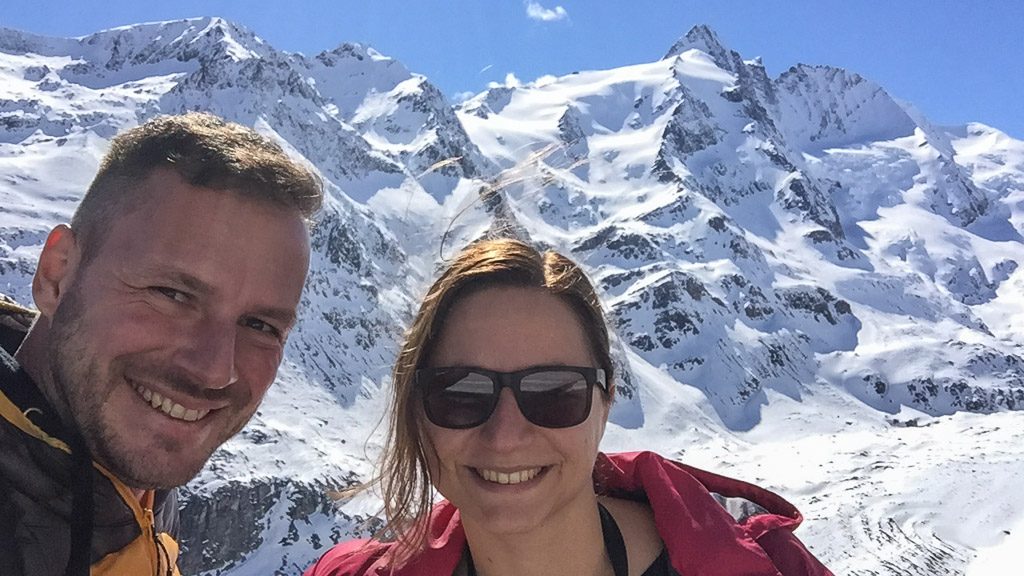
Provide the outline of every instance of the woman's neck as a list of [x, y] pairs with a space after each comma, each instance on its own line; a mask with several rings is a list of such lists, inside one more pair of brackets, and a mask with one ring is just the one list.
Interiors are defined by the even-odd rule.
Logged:
[[560, 514], [552, 521], [525, 532], [510, 534], [486, 530], [463, 518], [468, 545], [477, 576], [538, 576], [552, 574], [577, 574], [583, 576], [613, 576], [613, 571], [606, 553], [597, 502], [594, 498], [592, 505]]

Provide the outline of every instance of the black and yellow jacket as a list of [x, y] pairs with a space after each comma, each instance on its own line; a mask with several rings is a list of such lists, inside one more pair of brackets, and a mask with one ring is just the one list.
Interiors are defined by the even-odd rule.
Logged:
[[81, 471], [88, 469], [91, 474], [92, 509], [91, 514], [91, 540], [87, 556], [92, 576], [180, 576], [176, 564], [178, 547], [174, 539], [177, 527], [177, 504], [174, 492], [147, 492], [141, 503], [129, 488], [96, 463], [76, 467], [66, 432], [34, 384], [11, 356], [26, 332], [34, 313], [12, 303], [0, 294], [0, 576], [62, 576], [75, 573], [68, 565], [72, 555], [74, 526], [82, 525], [81, 508], [73, 497], [75, 486], [88, 476]]

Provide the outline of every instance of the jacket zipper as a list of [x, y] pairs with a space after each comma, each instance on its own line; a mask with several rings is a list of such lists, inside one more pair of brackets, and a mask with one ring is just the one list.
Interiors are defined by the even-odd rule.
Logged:
[[169, 555], [160, 539], [155, 527], [155, 521], [153, 511], [146, 507], [144, 510], [147, 523], [145, 529], [153, 540], [155, 561], [154, 572], [155, 576], [173, 576]]

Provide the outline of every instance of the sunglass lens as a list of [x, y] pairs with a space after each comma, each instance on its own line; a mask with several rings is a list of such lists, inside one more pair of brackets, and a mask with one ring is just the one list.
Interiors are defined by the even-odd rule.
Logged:
[[560, 428], [574, 426], [583, 422], [589, 414], [591, 399], [590, 389], [583, 374], [571, 371], [548, 370], [527, 375], [522, 379], [520, 387], [520, 408], [526, 418], [537, 425], [552, 428]]
[[489, 418], [494, 409], [497, 396], [494, 392], [494, 384], [489, 377], [466, 370], [444, 370], [436, 373], [433, 379], [428, 385], [428, 389], [424, 399], [424, 406], [427, 417], [436, 425], [449, 428], [470, 428], [481, 424]]

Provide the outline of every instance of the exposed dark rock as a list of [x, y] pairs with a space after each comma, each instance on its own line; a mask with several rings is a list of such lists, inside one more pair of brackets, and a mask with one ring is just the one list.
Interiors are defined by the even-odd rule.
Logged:
[[714, 230], [720, 232], [724, 232], [727, 227], [725, 218], [721, 216], [716, 215], [708, 219], [708, 226]]
[[681, 287], [689, 295], [690, 299], [698, 302], [710, 294], [700, 280], [690, 274], [680, 273], [673, 273], [667, 281], [657, 284], [652, 290], [653, 298], [652, 309], [664, 309], [680, 301], [680, 295], [678, 291]]
[[981, 413], [989, 413], [1001, 410], [1015, 410], [1024, 408], [1024, 387], [1020, 384], [1007, 388], [985, 388], [971, 384], [963, 378], [945, 378], [919, 377], [906, 384], [906, 388], [914, 407], [931, 414], [940, 414], [948, 412], [943, 406], [948, 405], [954, 410], [962, 410]]
[[629, 260], [653, 261], [659, 259], [661, 253], [657, 245], [657, 240], [650, 236], [632, 232], [626, 232], [614, 226], [609, 226], [600, 230], [594, 235], [579, 243], [571, 250], [575, 253], [588, 252], [600, 248], [605, 248], [613, 255]]
[[639, 220], [648, 224], [661, 227], [670, 227], [672, 224], [685, 221], [698, 213], [692, 206], [692, 200], [689, 193], [681, 189], [676, 197], [674, 201], [652, 210], [638, 217]]
[[678, 309], [664, 311], [658, 314], [653, 322], [658, 341], [664, 348], [672, 348], [679, 340], [678, 335], [683, 334], [695, 335], [701, 333], [697, 325], [703, 322], [703, 318], [695, 312], [688, 313]]
[[864, 375], [863, 380], [870, 388], [874, 393], [880, 396], [884, 396], [887, 392], [889, 388], [888, 382], [880, 376], [875, 374]]
[[760, 287], [747, 281], [742, 275], [736, 274], [723, 276], [720, 284], [729, 296], [727, 300], [731, 301], [734, 311], [743, 313], [748, 319], [758, 321], [771, 317], [775, 312], [774, 307], [769, 303], [768, 299]]
[[[229, 482], [210, 494], [199, 493], [186, 488], [180, 492], [181, 512], [180, 542], [182, 549], [178, 564], [183, 574], [193, 574], [206, 571], [227, 569], [244, 558], [262, 544], [264, 530], [271, 520], [267, 514], [283, 499], [290, 501], [286, 515], [293, 521], [304, 521], [315, 513], [333, 513], [333, 502], [328, 496], [328, 485], [311, 485], [296, 483], [283, 479], [259, 479], [249, 483]], [[289, 542], [278, 542], [278, 546]]]
[[823, 194], [811, 183], [806, 182], [800, 178], [792, 178], [788, 185], [777, 193], [777, 199], [784, 208], [794, 211], [823, 226], [837, 239], [845, 237], [835, 206], [829, 197]]
[[814, 230], [805, 234], [805, 237], [809, 239], [816, 244], [825, 243], [830, 243], [835, 241], [834, 237], [828, 230]]
[[601, 281], [601, 285], [606, 292], [631, 282], [637, 279], [660, 270], [660, 266], [653, 266], [651, 267], [640, 268], [629, 270], [624, 272], [611, 274], [605, 277]]
[[647, 333], [634, 335], [629, 342], [631, 346], [640, 350], [649, 352], [655, 349], [656, 345]]
[[850, 307], [848, 303], [838, 299], [824, 288], [819, 287], [807, 288], [797, 287], [780, 289], [778, 294], [789, 308], [809, 312], [817, 320], [824, 318], [829, 324], [836, 325], [839, 321], [839, 316], [850, 314]]

